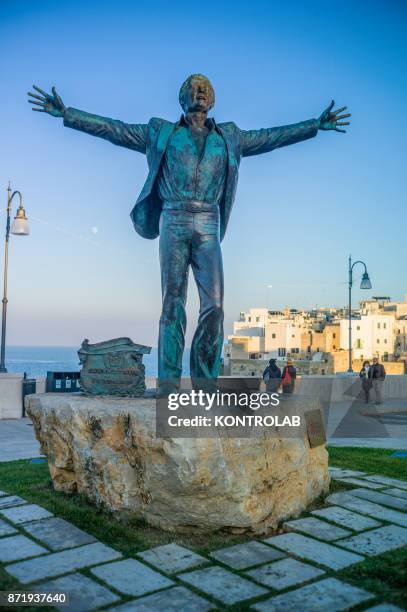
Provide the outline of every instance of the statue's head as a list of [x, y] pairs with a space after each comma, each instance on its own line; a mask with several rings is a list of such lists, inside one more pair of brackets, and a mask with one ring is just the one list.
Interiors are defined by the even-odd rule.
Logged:
[[185, 113], [196, 111], [207, 112], [214, 106], [215, 100], [215, 94], [212, 86], [208, 78], [201, 74], [194, 74], [189, 76], [182, 85], [179, 94], [179, 101]]

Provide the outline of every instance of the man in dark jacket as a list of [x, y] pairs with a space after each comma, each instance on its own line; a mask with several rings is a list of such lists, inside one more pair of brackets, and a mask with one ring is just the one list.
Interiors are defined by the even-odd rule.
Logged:
[[384, 381], [385, 381], [386, 373], [384, 366], [379, 361], [377, 357], [375, 357], [372, 364], [369, 369], [368, 376], [372, 383], [372, 388], [374, 389], [376, 398], [376, 404], [383, 404], [382, 395], [382, 389]]
[[263, 379], [266, 384], [266, 388], [267, 392], [272, 393], [277, 391], [281, 383], [281, 370], [277, 365], [275, 359], [270, 359], [269, 364], [266, 368], [263, 373]]
[[38, 93], [30, 93], [33, 110], [63, 118], [64, 125], [108, 140], [114, 144], [146, 154], [149, 170], [149, 174], [131, 214], [135, 229], [143, 237], [152, 239], [160, 235], [160, 258], [163, 305], [159, 331], [158, 355], [159, 393], [163, 395], [178, 390], [182, 367], [186, 321], [185, 308], [189, 267], [192, 267], [200, 298], [200, 308], [198, 326], [191, 345], [191, 376], [196, 387], [205, 380], [213, 387], [218, 376], [223, 342], [223, 270], [220, 243], [224, 236], [235, 196], [241, 157], [260, 154], [314, 137], [321, 130], [346, 131], [337, 126], [349, 125], [341, 120], [351, 115], [339, 115], [346, 107], [332, 112], [334, 102], [317, 118], [290, 125], [256, 130], [241, 130], [232, 122], [218, 124], [207, 116], [215, 101], [214, 89], [206, 76], [194, 74], [185, 81], [179, 93], [179, 100], [184, 112], [180, 120], [174, 123], [160, 118], [152, 118], [147, 124], [130, 124], [67, 107], [53, 87], [51, 95], [36, 87]]

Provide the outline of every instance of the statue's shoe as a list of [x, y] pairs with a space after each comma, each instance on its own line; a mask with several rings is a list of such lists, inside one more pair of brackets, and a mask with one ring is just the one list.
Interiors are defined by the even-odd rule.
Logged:
[[179, 388], [176, 384], [165, 382], [167, 383], [160, 383], [157, 388], [156, 395], [156, 399], [164, 398], [168, 397], [170, 394], [175, 393], [179, 393]]

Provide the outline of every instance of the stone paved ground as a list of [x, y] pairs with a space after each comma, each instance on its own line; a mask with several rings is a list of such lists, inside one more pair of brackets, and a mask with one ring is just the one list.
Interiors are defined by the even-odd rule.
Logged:
[[331, 468], [332, 478], [351, 484], [355, 488], [328, 496], [327, 507], [312, 511], [311, 516], [288, 521], [283, 525], [286, 533], [220, 549], [204, 557], [175, 543], [158, 546], [136, 554], [134, 558], [123, 558], [122, 554], [64, 520], [54, 516], [43, 508], [0, 490], [0, 562], [8, 573], [19, 581], [25, 589], [47, 592], [65, 592], [69, 594], [69, 604], [60, 608], [66, 612], [82, 612], [99, 609], [115, 612], [201, 612], [246, 604], [251, 610], [274, 611], [332, 612], [352, 609], [381, 612], [397, 612], [398, 608], [389, 604], [379, 603], [376, 595], [334, 577], [333, 572], [407, 544], [407, 482], [352, 470]]

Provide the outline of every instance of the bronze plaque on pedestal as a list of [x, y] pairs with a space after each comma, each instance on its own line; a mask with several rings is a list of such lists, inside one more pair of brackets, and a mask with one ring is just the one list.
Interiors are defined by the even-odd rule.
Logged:
[[126, 397], [133, 397], [142, 396], [145, 391], [145, 368], [142, 362], [143, 354], [149, 354], [152, 347], [136, 344], [129, 338], [122, 337], [90, 345], [88, 340], [84, 340], [78, 354], [82, 368], [80, 378], [81, 387], [86, 394], [93, 395], [110, 395]]
[[309, 443], [311, 448], [313, 448], [326, 443], [326, 435], [324, 422], [323, 415], [321, 409], [316, 409], [305, 412], [305, 419]]

